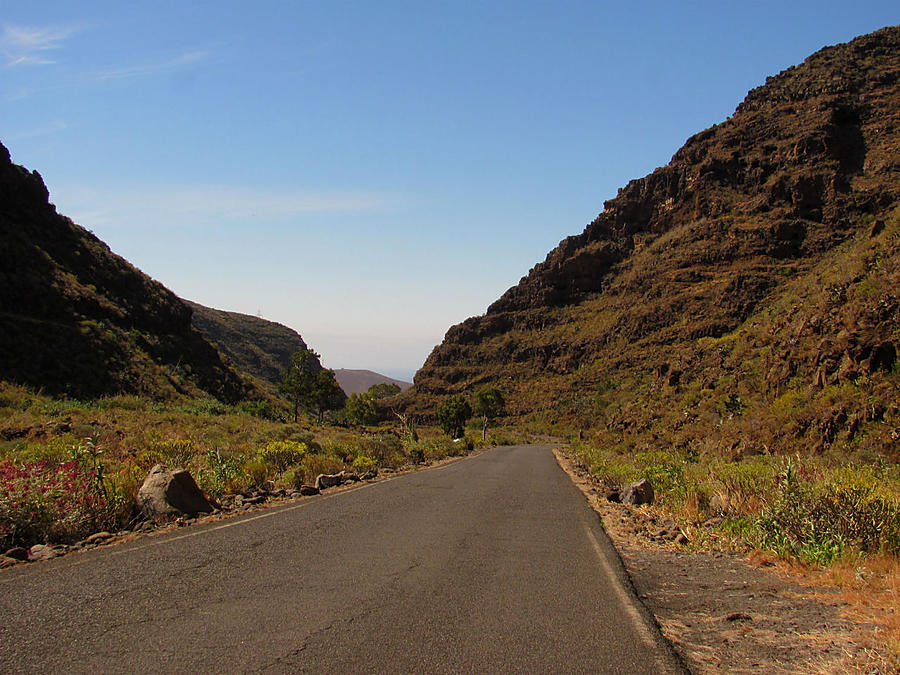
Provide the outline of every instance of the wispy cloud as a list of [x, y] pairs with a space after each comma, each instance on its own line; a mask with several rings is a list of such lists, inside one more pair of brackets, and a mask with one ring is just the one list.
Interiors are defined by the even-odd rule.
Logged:
[[5, 59], [5, 67], [49, 65], [57, 62], [51, 57], [50, 53], [60, 48], [65, 40], [82, 28], [78, 25], [35, 27], [28, 27], [9, 24], [4, 24], [0, 40], [0, 49]]
[[223, 186], [182, 187], [168, 186], [103, 190], [74, 186], [60, 187], [53, 190], [53, 198], [62, 212], [86, 227], [98, 226], [119, 227], [207, 227], [226, 224], [251, 225], [286, 220], [312, 214], [374, 212], [396, 208], [403, 200], [394, 195], [360, 191], [346, 191], [270, 190]]
[[6, 138], [11, 141], [32, 138], [41, 137], [69, 129], [69, 125], [64, 120], [55, 119], [43, 125], [8, 134]]
[[208, 59], [211, 54], [210, 50], [200, 49], [186, 52], [175, 57], [161, 61], [130, 65], [97, 72], [93, 74], [94, 79], [103, 81], [123, 79], [155, 73], [175, 71], [195, 65]]

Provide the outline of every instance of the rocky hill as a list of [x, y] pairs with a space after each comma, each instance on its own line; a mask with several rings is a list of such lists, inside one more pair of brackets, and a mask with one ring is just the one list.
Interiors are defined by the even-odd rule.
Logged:
[[226, 356], [237, 369], [276, 386], [281, 382], [281, 372], [290, 365], [292, 355], [298, 350], [308, 347], [297, 331], [281, 324], [254, 316], [210, 308], [187, 301], [193, 311], [192, 326]]
[[439, 397], [493, 383], [506, 391], [512, 414], [594, 428], [608, 442], [637, 448], [726, 446], [743, 453], [774, 447], [824, 448], [836, 444], [859, 451], [897, 448], [900, 426], [897, 353], [900, 331], [900, 27], [893, 27], [820, 51], [750, 92], [729, 119], [690, 138], [666, 166], [623, 187], [581, 234], [566, 239], [480, 316], [451, 327], [416, 376], [412, 410], [427, 411]]
[[401, 391], [405, 390], [412, 386], [412, 383], [399, 380], [368, 370], [352, 369], [336, 369], [334, 372], [338, 383], [348, 396], [353, 393], [364, 393], [371, 387], [378, 384], [393, 384], [399, 386]]
[[134, 393], [163, 397], [181, 394], [206, 394], [231, 403], [253, 394], [253, 388], [222, 360], [220, 354], [191, 325], [191, 309], [174, 294], [118, 256], [90, 232], [57, 213], [41, 176], [11, 162], [8, 150], [0, 144], [0, 379], [40, 388], [46, 393], [84, 398], [119, 393]]

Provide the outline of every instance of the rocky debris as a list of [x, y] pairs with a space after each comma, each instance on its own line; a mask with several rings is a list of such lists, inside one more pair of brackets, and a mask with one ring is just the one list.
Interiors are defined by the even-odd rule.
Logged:
[[636, 505], [652, 504], [654, 500], [654, 493], [653, 488], [649, 480], [645, 479], [625, 485], [622, 489], [621, 494], [621, 503]]
[[137, 506], [143, 514], [150, 518], [172, 515], [206, 513], [213, 511], [213, 506], [197, 485], [190, 473], [182, 469], [169, 469], [161, 464], [157, 464], [151, 470], [140, 489], [137, 498]]
[[378, 474], [378, 469], [374, 468], [362, 474], [360, 477], [361, 480], [374, 480]]
[[26, 548], [20, 547], [13, 547], [5, 552], [4, 555], [7, 557], [15, 560], [24, 561], [28, 560], [28, 552]]
[[309, 496], [316, 495], [320, 494], [320, 489], [314, 486], [306, 485], [302, 485], [298, 491], [301, 496]]
[[29, 549], [28, 554], [28, 560], [33, 562], [38, 561], [43, 561], [52, 559], [65, 552], [65, 548], [63, 547], [40, 544], [36, 544]]
[[753, 621], [752, 617], [748, 614], [743, 612], [734, 612], [725, 617], [725, 622], [740, 622]]
[[112, 533], [106, 531], [102, 531], [91, 535], [84, 539], [82, 543], [85, 545], [90, 545], [99, 544], [104, 542], [114, 537]]
[[0, 555], [0, 569], [1, 569], [23, 563], [24, 561], [14, 558], [9, 557], [5, 555]]
[[621, 503], [621, 490], [617, 489], [606, 490], [605, 497], [606, 501], [614, 503]]

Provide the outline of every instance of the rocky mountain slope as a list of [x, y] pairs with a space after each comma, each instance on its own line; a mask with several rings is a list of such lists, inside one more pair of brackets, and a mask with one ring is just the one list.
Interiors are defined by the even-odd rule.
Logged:
[[353, 393], [364, 393], [371, 387], [378, 384], [393, 384], [398, 386], [402, 391], [407, 389], [413, 384], [405, 381], [395, 379], [369, 370], [351, 369], [335, 369], [335, 376], [338, 383], [348, 396]]
[[226, 356], [237, 369], [260, 379], [270, 384], [277, 385], [281, 382], [281, 372], [290, 365], [292, 355], [298, 350], [307, 348], [306, 343], [296, 331], [279, 323], [244, 314], [209, 308], [190, 301], [185, 301], [193, 311], [192, 326]]
[[253, 388], [233, 369], [223, 362], [219, 353], [191, 325], [191, 309], [174, 294], [118, 256], [90, 232], [57, 213], [41, 176], [11, 162], [8, 150], [0, 144], [0, 379], [26, 384], [49, 393], [85, 398], [118, 393], [133, 393], [164, 397], [180, 394], [206, 394], [231, 403], [253, 394]]
[[512, 414], [592, 427], [609, 442], [650, 449], [671, 441], [680, 447], [726, 445], [741, 453], [779, 446], [896, 448], [900, 431], [897, 350], [900, 345], [900, 207], [900, 27], [893, 27], [820, 51], [750, 92], [729, 119], [690, 138], [666, 166], [626, 185], [581, 234], [566, 239], [480, 316], [451, 327], [416, 376], [411, 409], [425, 411], [441, 396], [494, 382], [506, 392]]

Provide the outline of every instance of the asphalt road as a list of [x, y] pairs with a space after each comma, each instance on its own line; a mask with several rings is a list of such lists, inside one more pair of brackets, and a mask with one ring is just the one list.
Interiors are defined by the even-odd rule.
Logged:
[[549, 446], [522, 446], [493, 450], [452, 463], [238, 517], [0, 572], [0, 672], [381, 672], [656, 673], [681, 671], [625, 582], [620, 562], [587, 502], [556, 463]]

